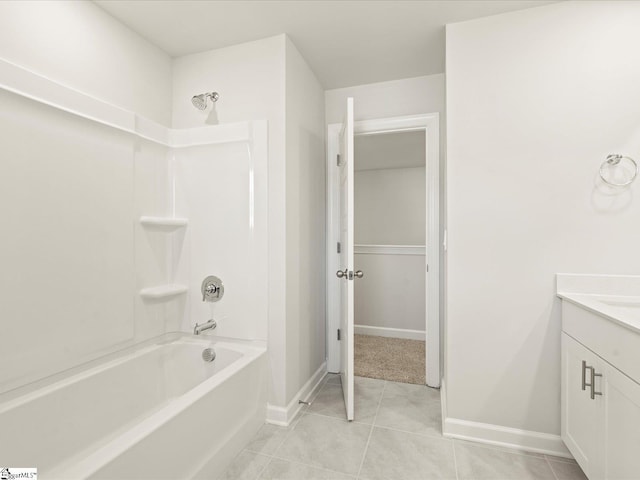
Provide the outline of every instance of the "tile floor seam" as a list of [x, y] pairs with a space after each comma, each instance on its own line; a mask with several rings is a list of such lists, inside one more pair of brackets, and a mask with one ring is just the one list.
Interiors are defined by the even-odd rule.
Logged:
[[373, 427], [374, 426], [378, 428], [385, 429], [397, 432], [411, 434], [434, 439], [444, 440], [450, 442], [455, 441], [451, 438], [445, 437], [441, 434], [436, 434], [424, 433], [412, 431], [404, 430], [396, 428], [380, 425], [375, 425], [374, 423]]
[[326, 468], [327, 467], [322, 467], [308, 463], [303, 462], [282, 457], [278, 457], [277, 455], [273, 455], [271, 460], [275, 459], [291, 463], [305, 466], [320, 470], [323, 470], [331, 473], [335, 473], [355, 479], [357, 478], [356, 476], [343, 472]]
[[356, 477], [359, 479], [360, 475], [366, 456], [373, 431], [375, 427], [375, 424], [377, 417], [387, 385], [387, 381], [385, 381], [382, 389], [374, 417], [372, 421], [371, 427], [360, 464]]
[[254, 480], [258, 480], [264, 469], [271, 461], [272, 457], [271, 455], [264, 454], [260, 452], [256, 452], [248, 450], [249, 449], [244, 448], [237, 454], [233, 458], [229, 463], [225, 469], [220, 475], [216, 476], [216, 480], [221, 478], [222, 475], [225, 475], [230, 466], [233, 465], [236, 460], [244, 453], [248, 453], [258, 456], [268, 457], [270, 459], [265, 466], [260, 471], [256, 477], [254, 477]]
[[455, 446], [455, 442], [452, 442], [453, 455], [454, 463], [454, 468], [456, 476], [456, 480], [460, 480], [459, 477], [458, 467], [457, 462], [456, 450]]
[[277, 458], [276, 455], [281, 448], [292, 433], [297, 425], [301, 419], [307, 412], [300, 411], [292, 421], [289, 427], [282, 427], [288, 430], [283, 439], [275, 449], [272, 455], [273, 458]]
[[545, 455], [544, 457], [555, 480], [559, 480], [558, 477], [555, 472], [549, 460]]
[[273, 456], [269, 454], [266, 454], [262, 452], [248, 448], [244, 448], [241, 452], [243, 451], [247, 452], [261, 455], [271, 457]]
[[549, 458], [549, 455], [544, 454], [545, 458], [546, 458], [551, 462], [562, 463], [577, 464], [576, 460], [574, 458], [570, 458], [551, 456], [554, 458]]
[[[305, 412], [304, 415], [312, 415], [319, 416], [336, 420], [347, 422], [347, 420], [339, 417], [324, 414], [316, 412]], [[366, 423], [353, 420], [354, 421], [348, 422], [354, 424], [368, 426], [373, 426], [373, 424]]]
[[269, 456], [269, 460], [264, 466], [258, 473], [258, 474], [255, 478], [255, 480], [259, 480], [262, 475], [268, 466], [270, 465], [274, 458], [273, 456]]

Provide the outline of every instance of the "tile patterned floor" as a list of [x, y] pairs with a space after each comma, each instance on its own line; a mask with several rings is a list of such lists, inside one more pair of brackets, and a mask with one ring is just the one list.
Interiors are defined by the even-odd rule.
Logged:
[[587, 480], [575, 461], [540, 454], [523, 452], [444, 438], [441, 433], [441, 409], [439, 392], [423, 386], [356, 377], [356, 417], [354, 422], [346, 422], [339, 376], [329, 374], [310, 405], [306, 407], [289, 428], [264, 425], [254, 438], [231, 464], [219, 480], [260, 480], [264, 479], [295, 480], [419, 480], [439, 479], [462, 480]]

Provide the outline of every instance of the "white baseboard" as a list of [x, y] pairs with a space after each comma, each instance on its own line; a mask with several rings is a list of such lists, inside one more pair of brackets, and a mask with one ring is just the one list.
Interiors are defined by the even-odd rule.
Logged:
[[394, 328], [380, 327], [364, 325], [354, 325], [354, 330], [355, 334], [398, 338], [407, 339], [420, 340], [424, 341], [426, 338], [426, 332], [422, 330], [398, 329]]
[[501, 426], [451, 418], [445, 418], [443, 424], [443, 435], [450, 438], [454, 438], [520, 450], [569, 458], [573, 458], [559, 435], [555, 435]]
[[560, 436], [518, 429], [496, 425], [449, 418], [447, 408], [447, 396], [446, 383], [443, 378], [441, 386], [442, 431], [445, 437], [471, 441], [491, 445], [538, 453], [553, 455], [558, 457], [573, 458]]
[[299, 412], [303, 405], [298, 403], [301, 400], [308, 401], [319, 387], [322, 380], [326, 374], [326, 362], [325, 361], [311, 377], [293, 397], [289, 404], [285, 407], [267, 404], [267, 414], [266, 423], [282, 426], [289, 426], [291, 422]]

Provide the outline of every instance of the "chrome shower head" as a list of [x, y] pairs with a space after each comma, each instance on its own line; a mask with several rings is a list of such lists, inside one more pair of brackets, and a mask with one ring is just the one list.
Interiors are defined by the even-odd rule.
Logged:
[[216, 102], [220, 95], [216, 92], [212, 92], [210, 93], [205, 93], [193, 96], [191, 101], [194, 106], [199, 110], [205, 110], [207, 106], [207, 99], [210, 98], [212, 102]]

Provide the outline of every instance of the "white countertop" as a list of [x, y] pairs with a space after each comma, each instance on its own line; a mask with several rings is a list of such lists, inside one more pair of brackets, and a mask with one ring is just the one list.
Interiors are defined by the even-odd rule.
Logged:
[[557, 292], [557, 296], [578, 306], [586, 309], [594, 313], [602, 316], [622, 326], [640, 334], [640, 295], [618, 295], [585, 293], [563, 292]]

